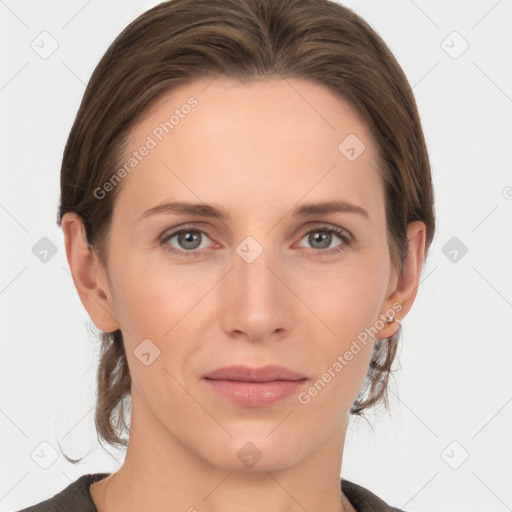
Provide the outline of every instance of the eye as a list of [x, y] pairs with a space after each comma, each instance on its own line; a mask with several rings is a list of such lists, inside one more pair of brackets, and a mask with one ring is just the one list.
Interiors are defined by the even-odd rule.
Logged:
[[[202, 245], [204, 237], [209, 238], [207, 234], [202, 230], [190, 228], [184, 228], [165, 235], [162, 240], [165, 248], [171, 252], [193, 257], [201, 255], [200, 249], [204, 249], [206, 246]], [[171, 243], [172, 239], [176, 239], [175, 243], [179, 246], [176, 249]]]
[[[307, 236], [308, 243], [311, 244], [312, 248], [322, 253], [329, 254], [341, 252], [351, 245], [351, 239], [345, 230], [330, 226], [319, 226], [309, 230], [303, 234], [301, 239]], [[343, 242], [335, 247], [328, 250], [333, 240], [333, 235]]]
[[[208, 248], [208, 244], [205, 240], [210, 238], [206, 232], [197, 228], [185, 228], [163, 234], [161, 238], [161, 243], [166, 250], [179, 256], [192, 257], [198, 257], [202, 255], [204, 250]], [[342, 228], [330, 226], [318, 226], [309, 230], [302, 234], [301, 240], [307, 237], [307, 240], [313, 250], [318, 253], [324, 255], [338, 253], [347, 249], [351, 246], [352, 242], [351, 236]], [[330, 247], [332, 242], [337, 239], [341, 241], [334, 248]]]

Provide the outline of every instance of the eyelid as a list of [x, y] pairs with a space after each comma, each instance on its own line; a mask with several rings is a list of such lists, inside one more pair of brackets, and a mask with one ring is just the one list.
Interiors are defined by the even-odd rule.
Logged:
[[302, 231], [301, 237], [308, 233], [312, 231], [318, 230], [319, 231], [323, 229], [327, 231], [338, 232], [344, 235], [348, 239], [354, 242], [354, 238], [350, 231], [343, 227], [328, 223], [320, 221], [314, 221], [309, 224], [314, 224], [306, 228]]

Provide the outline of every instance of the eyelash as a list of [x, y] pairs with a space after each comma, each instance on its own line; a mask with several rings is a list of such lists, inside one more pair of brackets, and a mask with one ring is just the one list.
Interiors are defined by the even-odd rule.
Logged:
[[[346, 233], [346, 231], [340, 228], [325, 225], [323, 226], [318, 226], [302, 233], [300, 240], [311, 233], [316, 232], [322, 232], [335, 234], [344, 242], [337, 248], [323, 250], [319, 249], [313, 250], [324, 255], [329, 255], [339, 253], [348, 249], [352, 244], [352, 239]], [[174, 254], [191, 258], [202, 256], [202, 250], [178, 250], [174, 248], [167, 243], [168, 240], [184, 232], [200, 233], [209, 237], [208, 233], [203, 230], [196, 228], [185, 228], [187, 227], [168, 233], [164, 233], [161, 238], [161, 244], [164, 245], [164, 249]]]

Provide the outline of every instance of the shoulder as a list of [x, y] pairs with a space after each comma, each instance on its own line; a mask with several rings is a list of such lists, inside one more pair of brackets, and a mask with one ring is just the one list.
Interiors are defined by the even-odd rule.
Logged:
[[362, 486], [347, 480], [343, 479], [341, 481], [341, 489], [355, 509], [359, 512], [406, 512], [402, 510], [389, 505], [376, 495]]
[[52, 497], [41, 502], [23, 509], [17, 512], [97, 512], [97, 511], [89, 491], [89, 488], [92, 483], [102, 479], [109, 475], [109, 473], [95, 473], [93, 474], [87, 474], [83, 475], [69, 485], [64, 489]]

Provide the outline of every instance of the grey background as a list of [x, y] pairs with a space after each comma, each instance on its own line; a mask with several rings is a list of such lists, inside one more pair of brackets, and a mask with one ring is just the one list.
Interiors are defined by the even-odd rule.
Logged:
[[[363, 422], [350, 420], [341, 475], [368, 488], [388, 502], [407, 511], [512, 511], [512, 443], [510, 435], [512, 421], [511, 347], [512, 279], [510, 252], [512, 248], [512, 170], [510, 152], [512, 136], [512, 0], [488, 1], [365, 0], [343, 2], [364, 17], [384, 38], [403, 67], [415, 92], [432, 162], [438, 227], [415, 305], [403, 323], [403, 339], [398, 353], [396, 379], [391, 382], [391, 410], [370, 418], [373, 429]], [[1, 145], [0, 224], [1, 228], [0, 303], [1, 356], [0, 368], [0, 511], [14, 511], [52, 496], [84, 473], [116, 470], [122, 462], [122, 452], [105, 453], [96, 440], [93, 421], [98, 344], [86, 328], [91, 323], [71, 280], [61, 232], [56, 223], [62, 151], [90, 74], [113, 39], [132, 19], [159, 2], [78, 0], [45, 2], [0, 0], [0, 40], [3, 58], [0, 71]], [[91, 454], [75, 467], [63, 458], [58, 443], [71, 457]], [[54, 246], [43, 262], [40, 250]]]

